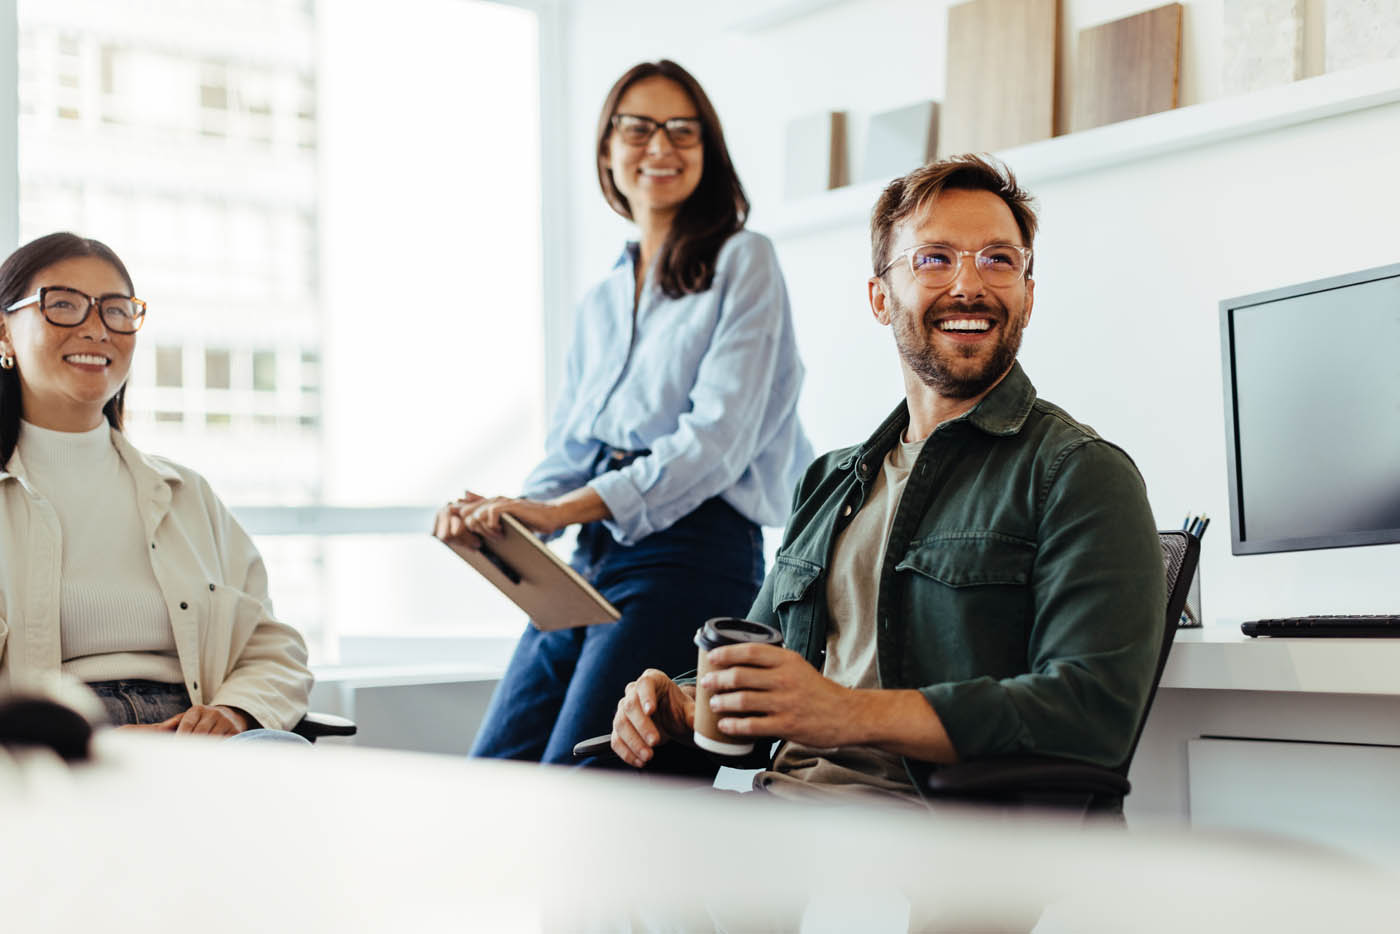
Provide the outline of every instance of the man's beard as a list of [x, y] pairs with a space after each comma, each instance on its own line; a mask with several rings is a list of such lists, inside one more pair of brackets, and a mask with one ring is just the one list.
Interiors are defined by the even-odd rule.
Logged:
[[[1024, 314], [1013, 317], [1002, 304], [990, 302], [936, 302], [925, 308], [922, 315], [916, 315], [891, 293], [888, 298], [892, 305], [891, 319], [897, 348], [906, 365], [929, 387], [945, 398], [964, 399], [976, 397], [991, 387], [1010, 369], [1018, 354], [1023, 330]], [[975, 315], [987, 315], [999, 322], [1000, 334], [990, 356], [982, 367], [970, 371], [957, 365], [959, 361], [968, 361], [983, 352], [981, 346], [968, 346], [948, 351], [942, 349], [933, 341], [936, 330], [934, 319], [959, 312]]]

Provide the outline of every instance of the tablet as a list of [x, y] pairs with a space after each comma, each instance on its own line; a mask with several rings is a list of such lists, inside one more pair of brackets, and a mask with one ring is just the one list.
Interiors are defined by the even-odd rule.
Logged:
[[484, 541], [479, 550], [454, 542], [444, 543], [523, 610], [539, 630], [550, 631], [616, 621], [622, 615], [603, 596], [524, 525], [508, 514], [503, 514], [504, 538]]

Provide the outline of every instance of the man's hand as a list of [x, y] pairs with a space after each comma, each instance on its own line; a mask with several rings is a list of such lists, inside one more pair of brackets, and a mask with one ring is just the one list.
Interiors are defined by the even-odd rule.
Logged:
[[248, 722], [241, 712], [226, 706], [195, 705], [183, 712], [158, 723], [136, 728], [196, 735], [227, 736], [243, 732], [249, 728]]
[[635, 681], [628, 685], [615, 713], [610, 746], [624, 762], [637, 768], [643, 767], [653, 756], [655, 747], [669, 740], [690, 737], [694, 727], [694, 686], [679, 686], [658, 669], [648, 669]]
[[704, 677], [713, 709], [719, 714], [718, 729], [733, 736], [775, 737], [821, 748], [863, 745], [926, 761], [957, 762], [957, 754], [937, 713], [917, 690], [846, 688], [821, 675], [797, 653], [774, 645], [740, 644], [715, 648], [708, 655], [713, 670]]
[[797, 653], [774, 645], [738, 644], [711, 649], [708, 659], [712, 670], [705, 676], [704, 685], [711, 693], [711, 707], [719, 716], [718, 729], [732, 736], [777, 737], [824, 749], [861, 742], [851, 729], [857, 711], [856, 692], [824, 677]]

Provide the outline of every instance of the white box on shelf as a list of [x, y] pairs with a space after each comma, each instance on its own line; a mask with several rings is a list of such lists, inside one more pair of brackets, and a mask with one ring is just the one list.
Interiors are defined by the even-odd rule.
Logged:
[[1294, 81], [1302, 77], [1303, 25], [1303, 0], [1224, 0], [1224, 48], [1226, 57], [1223, 74], [1224, 91], [1228, 94], [1239, 94]]
[[1325, 5], [1325, 69], [1329, 72], [1400, 58], [1400, 0], [1333, 0]]
[[859, 181], [887, 182], [924, 164], [934, 157], [936, 150], [938, 119], [938, 102], [927, 100], [907, 106], [873, 115], [868, 122], [864, 155]]
[[847, 183], [845, 112], [832, 111], [814, 114], [794, 120], [787, 125], [784, 196], [788, 201], [842, 187]]

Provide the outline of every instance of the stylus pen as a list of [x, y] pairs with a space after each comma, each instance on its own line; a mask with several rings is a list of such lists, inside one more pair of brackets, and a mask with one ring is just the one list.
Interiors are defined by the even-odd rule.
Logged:
[[1210, 521], [1209, 517], [1204, 517], [1199, 529], [1196, 534], [1198, 538], [1202, 537], [1208, 526]]
[[1188, 514], [1183, 521], [1182, 528], [1183, 531], [1189, 531], [1192, 520], [1192, 517]]

